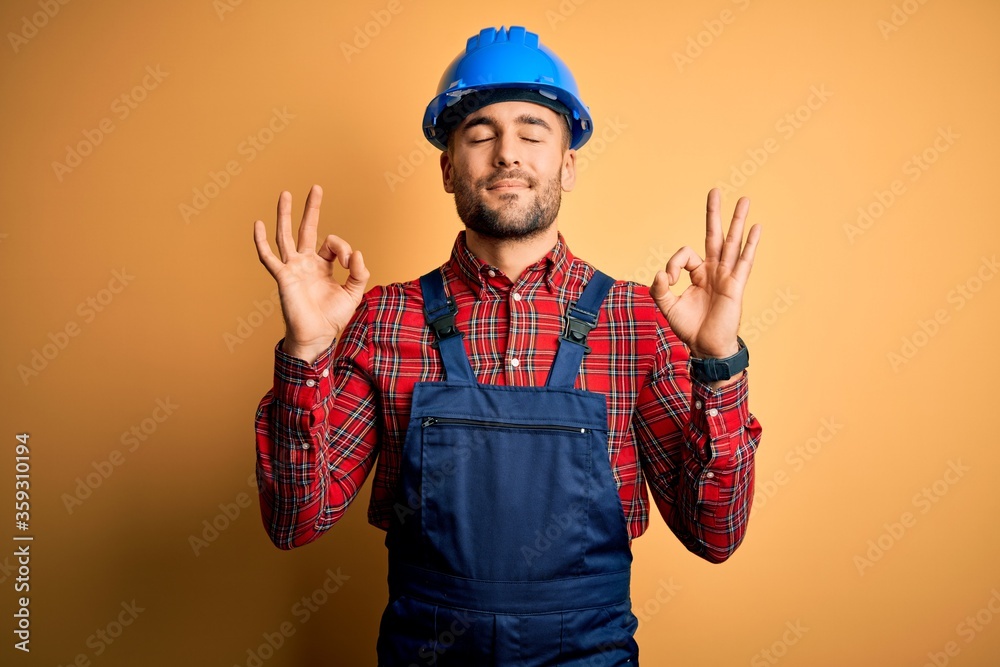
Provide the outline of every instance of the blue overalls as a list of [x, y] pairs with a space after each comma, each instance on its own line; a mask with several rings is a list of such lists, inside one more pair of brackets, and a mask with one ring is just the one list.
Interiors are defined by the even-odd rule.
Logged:
[[567, 309], [567, 325], [544, 387], [495, 386], [477, 383], [454, 322], [455, 304], [445, 293], [439, 268], [420, 278], [425, 314], [434, 331], [447, 378], [441, 382], [416, 382], [402, 460], [400, 500], [386, 538], [389, 555], [389, 603], [382, 616], [378, 645], [380, 667], [456, 666], [464, 667], [519, 666], [613, 667], [638, 664], [638, 648], [632, 636], [637, 626], [629, 598], [631, 554], [623, 510], [609, 464], [606, 401], [604, 395], [573, 387], [585, 352], [587, 333], [594, 327], [612, 279], [596, 271], [579, 300]]

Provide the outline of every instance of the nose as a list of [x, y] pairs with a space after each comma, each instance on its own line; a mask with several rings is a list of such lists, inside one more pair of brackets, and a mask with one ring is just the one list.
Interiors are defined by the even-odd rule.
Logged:
[[502, 132], [498, 135], [495, 145], [496, 148], [493, 163], [495, 167], [510, 167], [520, 164], [519, 159], [519, 146], [517, 132]]

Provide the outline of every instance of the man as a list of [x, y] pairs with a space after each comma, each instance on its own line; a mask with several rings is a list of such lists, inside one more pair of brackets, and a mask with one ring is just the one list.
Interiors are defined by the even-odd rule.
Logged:
[[[648, 288], [611, 279], [571, 253], [556, 224], [562, 192], [574, 187], [576, 151], [592, 133], [591, 118], [564, 63], [522, 27], [481, 30], [448, 68], [425, 116], [425, 134], [439, 149], [444, 190], [453, 194], [464, 229], [456, 239], [449, 261], [417, 280], [365, 290], [369, 276], [361, 253], [333, 234], [315, 251], [322, 190], [312, 186], [295, 243], [291, 237], [291, 195], [279, 196], [275, 257], [259, 219], [253, 230], [259, 258], [278, 283], [287, 334], [276, 347], [275, 382], [257, 412], [258, 481], [264, 526], [275, 545], [286, 550], [312, 541], [337, 521], [375, 467], [368, 521], [387, 531], [390, 600], [382, 619], [378, 644], [379, 665], [634, 665], [639, 663], [629, 596], [630, 544], [648, 525], [647, 482], [660, 515], [688, 549], [713, 563], [725, 560], [743, 539], [753, 492], [753, 457], [762, 429], [747, 409], [747, 351], [737, 335], [743, 293], [761, 230], [756, 224], [742, 241], [748, 200], [739, 199], [726, 238], [721, 230], [718, 190], [709, 192], [705, 259], [686, 246], [673, 255]], [[693, 282], [679, 297], [670, 292], [684, 268]], [[332, 277], [337, 261], [350, 272], [343, 285]]]

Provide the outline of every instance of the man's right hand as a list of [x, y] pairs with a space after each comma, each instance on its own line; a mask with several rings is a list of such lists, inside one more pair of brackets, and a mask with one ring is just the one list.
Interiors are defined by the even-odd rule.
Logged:
[[[260, 219], [254, 222], [254, 238], [259, 258], [278, 284], [281, 306], [287, 329], [282, 350], [311, 364], [347, 326], [363, 296], [370, 274], [366, 268], [360, 251], [353, 251], [348, 243], [335, 235], [328, 235], [320, 248], [316, 250], [317, 230], [322, 193], [320, 186], [313, 185], [307, 198], [296, 245], [293, 241], [291, 226], [291, 193], [282, 191], [278, 199], [276, 241], [281, 259], [274, 255], [266, 238], [266, 227]], [[350, 273], [342, 286], [332, 276], [337, 258]]]

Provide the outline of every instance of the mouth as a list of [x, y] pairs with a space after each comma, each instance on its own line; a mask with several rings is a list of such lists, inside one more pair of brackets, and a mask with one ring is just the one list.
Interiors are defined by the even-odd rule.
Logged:
[[488, 190], [497, 191], [508, 191], [520, 189], [526, 189], [530, 187], [526, 182], [513, 179], [505, 179], [496, 182], [487, 188]]

